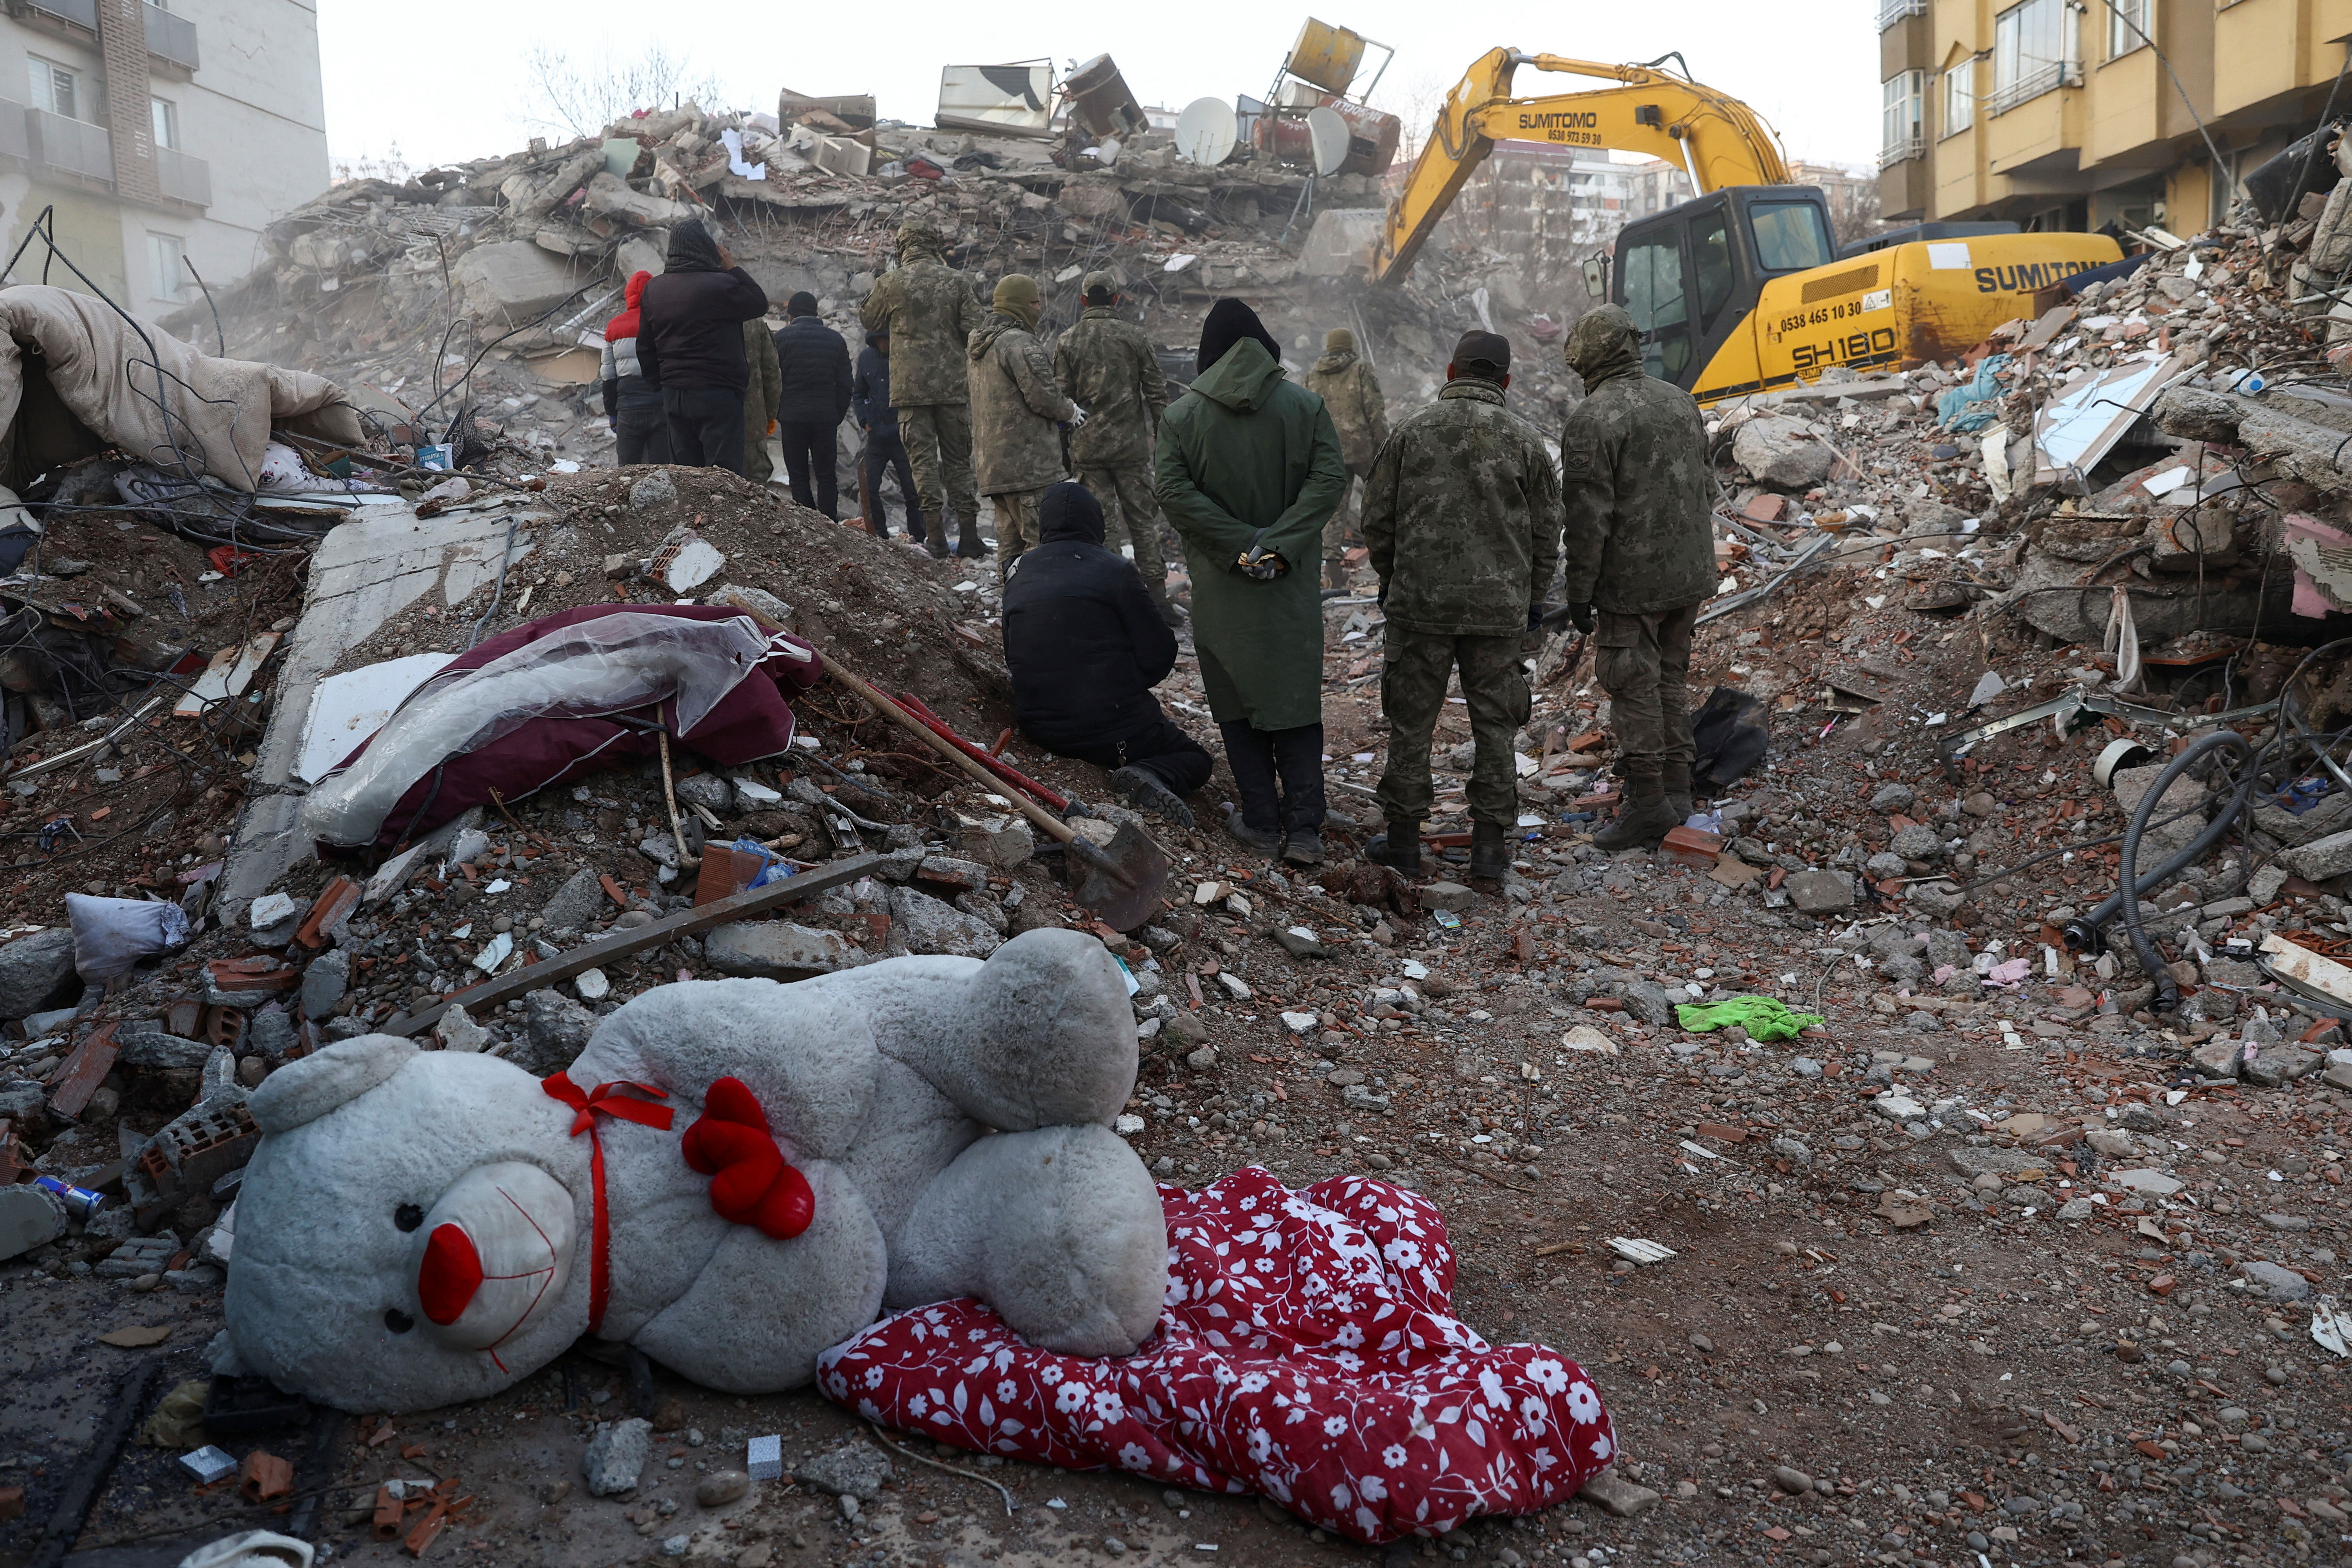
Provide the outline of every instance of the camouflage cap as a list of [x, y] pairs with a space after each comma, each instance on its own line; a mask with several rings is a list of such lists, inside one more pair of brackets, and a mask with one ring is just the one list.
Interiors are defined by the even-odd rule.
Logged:
[[919, 220], [902, 224], [895, 237], [895, 251], [902, 257], [912, 249], [942, 254], [946, 247], [945, 238], [934, 226]]
[[1325, 335], [1324, 345], [1325, 352], [1331, 353], [1353, 352], [1357, 346], [1352, 330], [1341, 327], [1329, 330]]
[[1640, 334], [1630, 314], [1620, 305], [1605, 304], [1586, 312], [1576, 321], [1563, 349], [1564, 363], [1585, 381], [1588, 392], [1601, 381], [1641, 369]]
[[1477, 330], [1464, 332], [1454, 347], [1450, 363], [1457, 371], [1500, 380], [1507, 374], [1510, 362], [1510, 346], [1507, 339], [1497, 333]]
[[1082, 280], [1081, 294], [1089, 304], [1108, 303], [1117, 295], [1118, 285], [1117, 277], [1108, 269], [1097, 269], [1087, 273]]

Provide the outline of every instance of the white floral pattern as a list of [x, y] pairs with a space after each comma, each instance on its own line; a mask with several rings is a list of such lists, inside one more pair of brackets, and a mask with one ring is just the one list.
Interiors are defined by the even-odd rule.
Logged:
[[1373, 1181], [1344, 1177], [1294, 1192], [1254, 1166], [1197, 1191], [1161, 1186], [1170, 1244], [1166, 1306], [1154, 1333], [1133, 1357], [1089, 1362], [1030, 1348], [975, 1300], [935, 1304], [889, 1317], [820, 1356], [820, 1384], [831, 1397], [887, 1426], [970, 1448], [1074, 1468], [1116, 1468], [1192, 1488], [1267, 1495], [1323, 1527], [1366, 1542], [1442, 1534], [1481, 1514], [1528, 1514], [1566, 1500], [1616, 1454], [1610, 1420], [1582, 1367], [1541, 1345], [1491, 1346], [1449, 1313], [1455, 1263], [1440, 1213], [1421, 1195]]

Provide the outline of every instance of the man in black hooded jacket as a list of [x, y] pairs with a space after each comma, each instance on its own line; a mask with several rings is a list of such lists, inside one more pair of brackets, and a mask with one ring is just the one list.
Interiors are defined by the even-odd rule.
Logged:
[[1125, 798], [1189, 829], [1194, 817], [1181, 797], [1207, 783], [1213, 763], [1204, 748], [1167, 718], [1150, 689], [1173, 668], [1179, 647], [1131, 562], [1104, 547], [1105, 521], [1099, 500], [1082, 484], [1066, 480], [1045, 489], [1039, 501], [1040, 544], [1017, 557], [1008, 571], [1003, 598], [1003, 635], [1018, 724], [1030, 741], [1055, 753], [1112, 769], [1110, 784]]
[[751, 373], [740, 323], [763, 317], [769, 306], [765, 291], [711, 237], [699, 219], [688, 219], [672, 229], [663, 274], [648, 281], [640, 299], [639, 365], [648, 384], [660, 387], [674, 460], [688, 466], [722, 468], [744, 473], [745, 395]]

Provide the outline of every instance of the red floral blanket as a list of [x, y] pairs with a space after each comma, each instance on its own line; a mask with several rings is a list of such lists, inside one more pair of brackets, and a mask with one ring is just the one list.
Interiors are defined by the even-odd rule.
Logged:
[[1028, 1347], [993, 1312], [972, 1299], [940, 1303], [891, 1316], [820, 1356], [820, 1384], [832, 1399], [884, 1426], [969, 1448], [1071, 1468], [1119, 1468], [1184, 1488], [1269, 1495], [1300, 1517], [1365, 1543], [1448, 1531], [1475, 1515], [1531, 1513], [1567, 1500], [1616, 1455], [1611, 1422], [1594, 1385], [1576, 1362], [1541, 1345], [1491, 1346], [1449, 1313], [1455, 1265], [1439, 1211], [1421, 1195], [1376, 1181], [1343, 1177], [1294, 1192], [1254, 1166], [1198, 1190], [1161, 1185], [1170, 1245], [1165, 1310], [1152, 1336], [1133, 1357], [1085, 1361]]

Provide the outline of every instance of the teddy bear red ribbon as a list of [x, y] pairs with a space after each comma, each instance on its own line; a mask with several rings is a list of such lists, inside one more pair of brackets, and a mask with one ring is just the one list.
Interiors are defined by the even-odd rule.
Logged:
[[761, 1107], [747, 1085], [729, 1076], [713, 1081], [706, 1094], [704, 1114], [686, 1131], [680, 1147], [689, 1168], [712, 1176], [709, 1195], [714, 1210], [732, 1223], [755, 1226], [773, 1239], [790, 1239], [806, 1229], [814, 1215], [814, 1193], [804, 1175], [784, 1159]]

